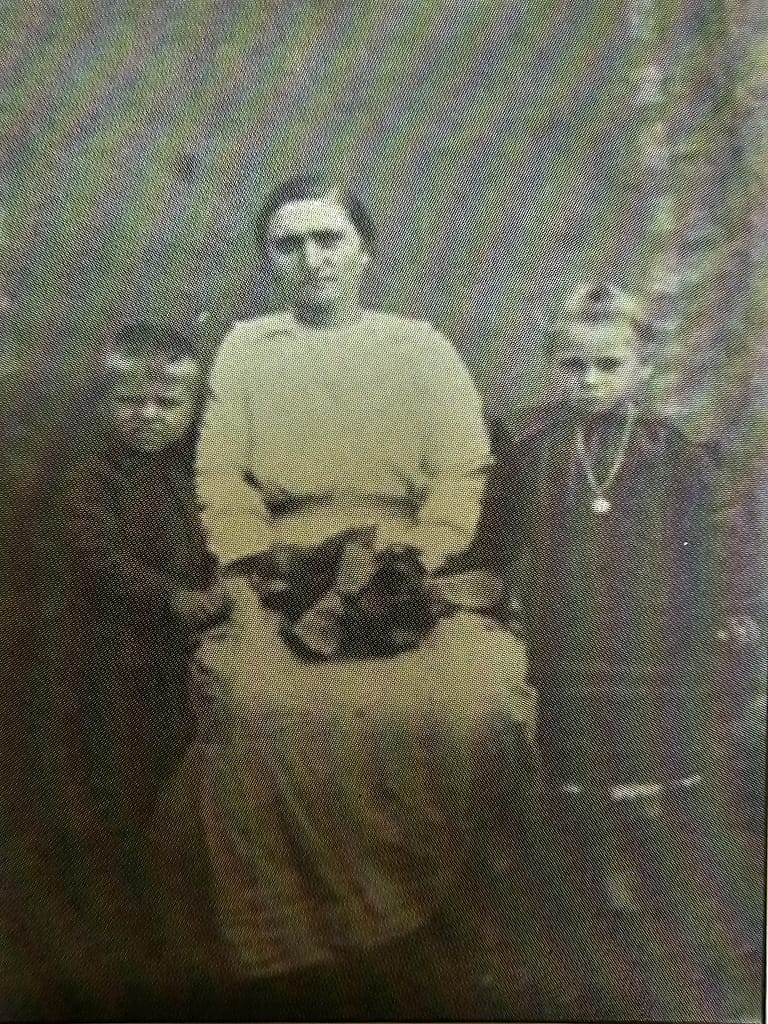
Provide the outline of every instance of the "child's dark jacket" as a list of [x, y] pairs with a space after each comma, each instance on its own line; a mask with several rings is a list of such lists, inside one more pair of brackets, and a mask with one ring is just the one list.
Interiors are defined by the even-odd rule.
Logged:
[[211, 564], [198, 523], [185, 454], [175, 450], [154, 457], [133, 453], [115, 444], [105, 444], [101, 450], [72, 471], [64, 503], [77, 593], [73, 594], [77, 677], [88, 770], [97, 799], [132, 802], [139, 813], [148, 812], [163, 778], [173, 769], [191, 733], [192, 720], [185, 677], [192, 639], [189, 628], [175, 614], [171, 599], [178, 588], [201, 588], [210, 582]]
[[[557, 405], [532, 412], [526, 422], [515, 428], [502, 421], [494, 429], [495, 468], [489, 482], [483, 514], [470, 558], [504, 571], [523, 608], [533, 684], [539, 688], [541, 704], [540, 742], [562, 752], [571, 772], [597, 771], [598, 746], [609, 760], [606, 771], [632, 778], [638, 774], [686, 773], [698, 765], [703, 721], [710, 714], [712, 673], [708, 669], [713, 651], [716, 608], [712, 546], [714, 526], [712, 474], [704, 453], [667, 420], [638, 416], [624, 465], [607, 493], [612, 509], [601, 515], [592, 509], [594, 496], [575, 445], [577, 422], [567, 406]], [[598, 481], [606, 476], [626, 423], [626, 411], [602, 419], [604, 462], [595, 475]]]

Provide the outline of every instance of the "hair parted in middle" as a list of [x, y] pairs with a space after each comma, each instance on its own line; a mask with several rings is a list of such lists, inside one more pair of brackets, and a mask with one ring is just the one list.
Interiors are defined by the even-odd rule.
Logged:
[[567, 336], [568, 329], [578, 323], [608, 323], [620, 320], [630, 326], [637, 340], [638, 351], [646, 358], [650, 358], [657, 343], [657, 329], [642, 302], [630, 293], [609, 282], [603, 282], [581, 284], [568, 296], [559, 308], [559, 316], [549, 325], [547, 350], [552, 353]]
[[266, 198], [256, 219], [255, 228], [256, 237], [261, 245], [265, 244], [271, 219], [280, 208], [288, 203], [331, 198], [343, 208], [360, 235], [369, 254], [374, 257], [377, 246], [377, 230], [367, 206], [359, 197], [354, 190], [330, 176], [318, 175], [299, 175], [288, 179], [276, 186]]

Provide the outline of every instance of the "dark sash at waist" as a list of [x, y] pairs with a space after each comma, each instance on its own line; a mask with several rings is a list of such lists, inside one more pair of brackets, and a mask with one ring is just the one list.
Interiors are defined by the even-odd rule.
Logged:
[[403, 497], [384, 495], [351, 495], [330, 493], [317, 495], [273, 495], [263, 494], [271, 513], [278, 518], [301, 512], [310, 512], [338, 508], [346, 511], [379, 512], [383, 515], [399, 514], [406, 517], [415, 516], [418, 511], [418, 506], [413, 500]]

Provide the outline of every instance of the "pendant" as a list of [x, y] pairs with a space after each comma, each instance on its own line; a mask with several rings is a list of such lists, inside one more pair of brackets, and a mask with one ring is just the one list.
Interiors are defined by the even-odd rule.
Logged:
[[599, 514], [605, 514], [611, 510], [611, 503], [604, 496], [598, 496], [593, 500], [592, 505], [593, 511]]

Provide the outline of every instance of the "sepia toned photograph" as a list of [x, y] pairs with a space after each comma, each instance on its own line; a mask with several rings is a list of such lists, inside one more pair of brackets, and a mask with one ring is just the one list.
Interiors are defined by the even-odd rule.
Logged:
[[757, 0], [47, 0], [0, 3], [0, 1021], [316, 1021], [765, 1022], [768, 614], [768, 10]]

